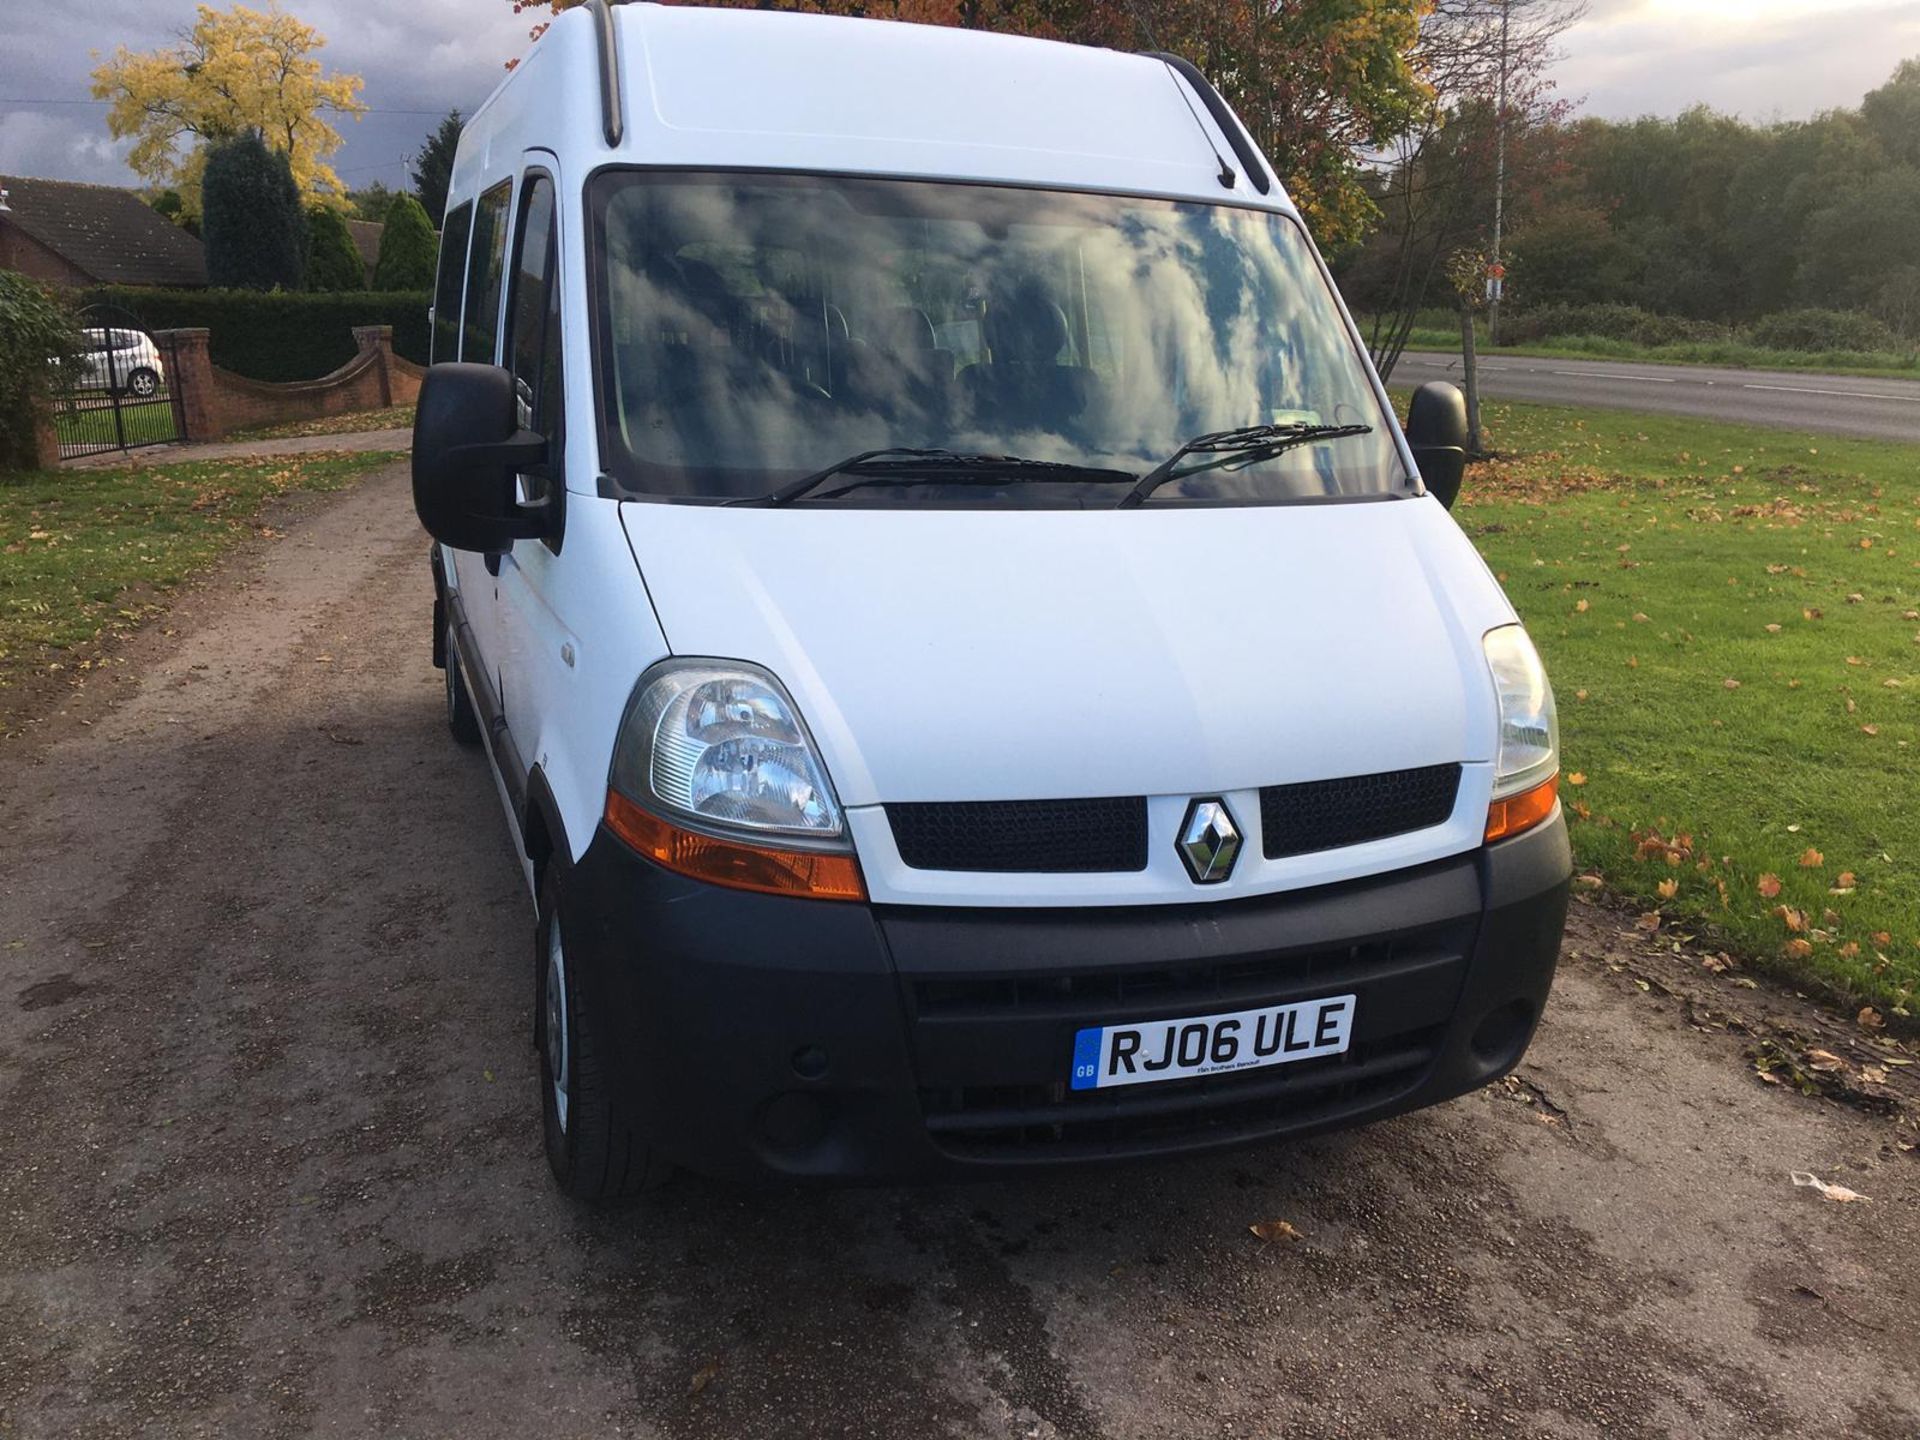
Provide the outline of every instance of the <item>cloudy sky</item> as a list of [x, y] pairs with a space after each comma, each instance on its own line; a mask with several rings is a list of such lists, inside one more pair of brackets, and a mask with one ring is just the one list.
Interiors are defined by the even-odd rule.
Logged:
[[[1556, 78], [1562, 94], [1603, 117], [1668, 114], [1701, 102], [1754, 119], [1799, 118], [1834, 106], [1851, 105], [1886, 78], [1899, 58], [1920, 55], [1920, 0], [1589, 0], [1589, 17], [1566, 35]], [[514, 15], [508, 0], [284, 0], [291, 9], [328, 36], [327, 64], [362, 74], [372, 115], [343, 125], [348, 141], [334, 162], [347, 184], [404, 183], [406, 159], [438, 117], [454, 105], [471, 111], [500, 78], [502, 60], [522, 48], [529, 18]], [[6, 44], [0, 48], [0, 172], [119, 183], [133, 181], [105, 130], [102, 107], [87, 102], [87, 76], [99, 53], [121, 43], [140, 50], [164, 44], [193, 20], [193, 0], [70, 0], [30, 5], [10, 0]]]

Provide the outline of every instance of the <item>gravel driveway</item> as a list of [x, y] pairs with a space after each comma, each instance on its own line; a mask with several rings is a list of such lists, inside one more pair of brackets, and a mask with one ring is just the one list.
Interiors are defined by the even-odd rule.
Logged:
[[[1795, 1001], [1734, 988], [1603, 909], [1582, 904], [1545, 1026], [1518, 1082], [1357, 1133], [1215, 1158], [941, 1191], [748, 1192], [688, 1178], [636, 1209], [585, 1213], [550, 1190], [540, 1149], [530, 1023], [530, 911], [483, 762], [446, 738], [428, 647], [429, 582], [401, 468], [275, 520], [284, 537], [238, 557], [61, 714], [0, 756], [0, 1435], [971, 1437], [1920, 1435], [1920, 1169], [1905, 1122], [1759, 1083], [1719, 1008], [1761, 999], [1793, 1023]], [[1836, 1204], [1788, 1180], [1808, 1170], [1872, 1198]], [[1248, 1225], [1276, 1219], [1299, 1236], [1263, 1242]]]

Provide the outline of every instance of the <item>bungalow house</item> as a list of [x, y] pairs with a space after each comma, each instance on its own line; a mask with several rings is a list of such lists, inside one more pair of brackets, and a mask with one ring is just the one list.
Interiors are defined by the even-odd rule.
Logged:
[[0, 269], [13, 270], [58, 286], [83, 287], [100, 284], [205, 287], [207, 281], [202, 242], [153, 210], [134, 192], [122, 188], [34, 178], [0, 176]]

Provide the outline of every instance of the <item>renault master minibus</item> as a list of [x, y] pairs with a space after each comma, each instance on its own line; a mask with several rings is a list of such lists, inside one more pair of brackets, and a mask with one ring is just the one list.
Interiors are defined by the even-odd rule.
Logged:
[[1481, 1087], [1517, 1064], [1542, 1013], [1562, 933], [1570, 872], [1551, 689], [1513, 609], [1446, 509], [1462, 481], [1464, 424], [1457, 391], [1423, 388], [1403, 431], [1295, 207], [1217, 92], [1185, 61], [895, 22], [593, 2], [563, 14], [466, 126], [452, 174], [413, 458], [416, 510], [433, 539], [434, 641], [453, 735], [484, 748], [538, 912], [531, 998], [547, 1151], [560, 1186], [585, 1199], [631, 1193], [680, 1165], [727, 1176], [882, 1180], [958, 1178], [1213, 1149], [1375, 1120]]

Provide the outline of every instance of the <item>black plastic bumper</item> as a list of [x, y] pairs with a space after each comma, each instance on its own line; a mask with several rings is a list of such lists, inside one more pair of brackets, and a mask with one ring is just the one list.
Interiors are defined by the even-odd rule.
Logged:
[[[565, 877], [573, 968], [601, 1047], [660, 1148], [672, 1160], [709, 1174], [864, 1179], [966, 1178], [1054, 1164], [1187, 1152], [1362, 1123], [1452, 1097], [1498, 1077], [1520, 1061], [1547, 996], [1562, 937], [1572, 859], [1559, 814], [1533, 832], [1452, 860], [1311, 892], [1209, 905], [1032, 910], [868, 906], [747, 894], [689, 881], [642, 860], [603, 828]], [[1075, 1033], [1084, 1026], [1215, 1013], [1345, 993], [1358, 996], [1347, 1054], [1194, 1080], [1073, 1093], [1066, 1086]]]

